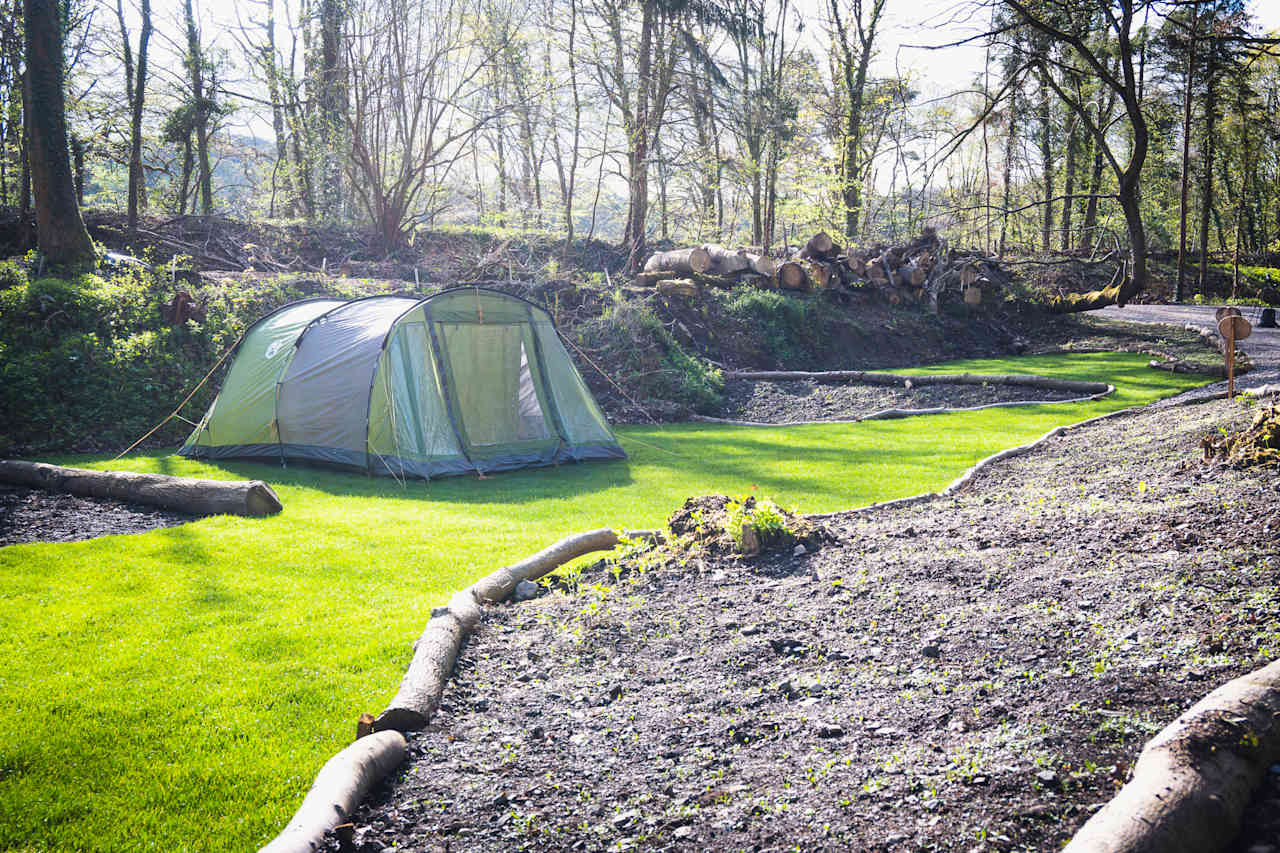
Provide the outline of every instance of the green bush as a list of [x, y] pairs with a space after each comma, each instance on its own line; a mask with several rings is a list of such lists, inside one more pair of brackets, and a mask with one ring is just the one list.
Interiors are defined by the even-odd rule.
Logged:
[[650, 305], [628, 301], [619, 296], [598, 317], [587, 321], [578, 330], [579, 344], [612, 374], [612, 378], [640, 400], [651, 399], [669, 400], [703, 412], [719, 406], [723, 390], [723, 378], [717, 369], [687, 353], [665, 327]]
[[802, 300], [788, 294], [749, 287], [740, 287], [731, 292], [725, 305], [726, 312], [758, 337], [767, 355], [779, 365], [797, 366], [813, 364], [817, 357], [811, 341], [825, 339], [819, 332], [826, 324], [825, 316], [812, 300]]
[[[7, 285], [0, 292], [0, 409], [9, 414], [0, 424], [0, 449], [28, 452], [75, 449], [96, 450], [121, 449], [167, 415], [204, 374], [215, 355], [211, 331], [197, 324], [172, 329], [161, 322], [160, 308], [164, 290], [151, 276], [131, 270], [108, 278], [87, 273], [70, 279], [44, 278], [26, 282], [7, 265], [0, 277]], [[177, 442], [189, 428], [177, 421], [156, 435], [161, 441]], [[211, 402], [212, 391], [206, 386], [193, 402], [193, 410]]]

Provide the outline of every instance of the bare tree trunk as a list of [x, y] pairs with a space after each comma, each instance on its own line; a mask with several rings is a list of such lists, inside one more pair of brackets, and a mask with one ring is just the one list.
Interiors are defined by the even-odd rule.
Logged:
[[[1101, 191], [1102, 177], [1105, 168], [1104, 151], [1100, 142], [1096, 138], [1092, 140], [1093, 159], [1089, 185], [1082, 234], [1086, 242], [1096, 245], [1096, 232], [1098, 220], [1098, 197]], [[1115, 99], [1114, 91], [1109, 93], [1105, 102], [1099, 98], [1095, 127], [1103, 127], [1109, 122]]]
[[1198, 8], [1193, 7], [1191, 27], [1187, 45], [1187, 58], [1184, 74], [1182, 141], [1180, 187], [1178, 272], [1175, 292], [1175, 302], [1184, 301], [1186, 273], [1185, 261], [1187, 238], [1188, 201], [1190, 178], [1190, 146], [1192, 107], [1192, 91], [1194, 72], [1196, 39], [1199, 19]]
[[[1052, 109], [1048, 81], [1042, 81], [1039, 108], [1039, 118], [1041, 123], [1039, 144], [1042, 166], [1043, 196], [1045, 200], [1042, 213], [1042, 222], [1041, 249], [1045, 252], [1051, 251], [1054, 219], [1054, 206], [1052, 200], [1054, 196], [1054, 164], [1052, 156]], [[1051, 71], [1045, 70], [1042, 75], [1048, 75]]]
[[[277, 168], [281, 175], [280, 188], [285, 200], [283, 207], [286, 215], [292, 215], [295, 211], [296, 200], [294, 196], [293, 180], [294, 168], [289, 162], [288, 138], [286, 129], [285, 106], [280, 84], [280, 68], [275, 37], [275, 9], [274, 0], [265, 0], [267, 13], [265, 28], [266, 32], [266, 45], [262, 62], [268, 88], [268, 96], [271, 104], [273, 133], [275, 138]], [[273, 216], [275, 206], [273, 197]]]
[[152, 29], [150, 0], [141, 0], [141, 25], [136, 70], [133, 66], [129, 37], [125, 22], [122, 0], [117, 0], [117, 13], [122, 36], [126, 70], [126, 90], [130, 111], [130, 140], [128, 170], [127, 205], [127, 227], [130, 234], [136, 233], [140, 208], [145, 206], [145, 178], [142, 161], [142, 123], [148, 63], [148, 47]]
[[846, 102], [843, 120], [845, 134], [841, 149], [841, 189], [845, 212], [845, 235], [853, 240], [858, 233], [862, 205], [861, 188], [861, 174], [863, 167], [861, 161], [862, 129], [865, 86], [869, 64], [873, 54], [876, 31], [886, 0], [872, 0], [869, 19], [863, 22], [861, 3], [855, 7], [856, 20], [852, 21], [855, 28], [858, 42], [858, 54], [855, 60], [849, 31], [841, 16], [839, 0], [829, 0], [829, 9], [836, 28], [837, 46], [840, 51]]
[[574, 238], [574, 228], [573, 203], [575, 194], [576, 176], [579, 161], [582, 111], [575, 56], [575, 42], [577, 26], [577, 0], [569, 0], [570, 8], [570, 24], [567, 57], [574, 114], [572, 142], [567, 179], [561, 167], [561, 184], [566, 230], [566, 251], [571, 245]]
[[84, 140], [74, 133], [70, 133], [70, 148], [72, 159], [73, 175], [77, 204], [83, 207], [85, 194], [85, 158], [87, 146]]
[[208, 126], [211, 109], [211, 100], [206, 90], [204, 78], [204, 61], [199, 33], [194, 14], [192, 0], [184, 0], [184, 7], [187, 41], [187, 64], [193, 102], [193, 119], [196, 138], [196, 150], [198, 165], [198, 188], [202, 213], [206, 215], [212, 212], [212, 180], [209, 150], [209, 130]]
[[1003, 156], [1004, 160], [1001, 223], [997, 255], [1003, 257], [1006, 251], [1012, 194], [1013, 161], [1017, 132], [1017, 93], [1015, 88], [1007, 114], [1007, 130]]
[[654, 30], [658, 13], [656, 0], [646, 0], [643, 4], [640, 38], [637, 59], [637, 75], [636, 108], [633, 122], [626, 129], [629, 137], [628, 150], [629, 209], [624, 241], [629, 248], [628, 270], [638, 270], [642, 267], [646, 253], [646, 220], [648, 204], [648, 155], [650, 132], [650, 99], [652, 82]]
[[341, 219], [343, 202], [342, 185], [342, 165], [345, 160], [343, 140], [344, 117], [347, 95], [345, 78], [342, 66], [342, 37], [344, 21], [344, 0], [321, 0], [320, 9], [321, 62], [318, 100], [320, 129], [322, 137], [320, 207], [324, 218]]
[[[184, 140], [182, 171], [182, 176], [180, 184], [178, 214], [185, 215], [187, 211], [187, 206], [190, 199], [190, 184], [194, 169], [194, 153], [191, 139], [189, 134]], [[195, 209], [194, 202], [192, 208], [193, 213]]]
[[1206, 293], [1208, 269], [1208, 244], [1210, 221], [1213, 211], [1214, 184], [1212, 171], [1215, 159], [1216, 125], [1217, 112], [1216, 95], [1216, 68], [1214, 47], [1210, 46], [1206, 76], [1204, 132], [1201, 156], [1203, 162], [1199, 243], [1199, 263], [1198, 288], [1200, 293]]
[[24, 119], [20, 133], [19, 155], [21, 166], [19, 183], [20, 187], [20, 220], [24, 229], [31, 216], [32, 199], [32, 184], [30, 151], [31, 145], [28, 123], [25, 119], [30, 110], [30, 103], [26, 88], [26, 71], [21, 76], [20, 84], [22, 91], [22, 114]]
[[96, 254], [80, 214], [69, 160], [63, 82], [63, 58], [59, 3], [55, 0], [24, 0], [25, 91], [27, 108], [23, 113], [29, 142], [27, 153], [35, 204], [38, 243], [49, 263], [57, 265], [92, 262]]
[[1070, 251], [1074, 246], [1072, 230], [1075, 201], [1075, 186], [1080, 144], [1079, 135], [1079, 121], [1075, 116], [1068, 114], [1069, 125], [1065, 155], [1065, 161], [1062, 216], [1062, 236], [1060, 244], [1063, 251]]

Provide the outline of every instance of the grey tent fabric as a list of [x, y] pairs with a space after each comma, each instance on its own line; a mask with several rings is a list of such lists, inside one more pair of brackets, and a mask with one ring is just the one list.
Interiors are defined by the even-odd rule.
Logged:
[[545, 311], [517, 297], [482, 288], [456, 288], [425, 299], [386, 295], [350, 301], [312, 300], [285, 307], [255, 324], [243, 339], [217, 399], [178, 453], [195, 458], [270, 458], [308, 460], [396, 476], [429, 477], [625, 456], [599, 407], [576, 370]]

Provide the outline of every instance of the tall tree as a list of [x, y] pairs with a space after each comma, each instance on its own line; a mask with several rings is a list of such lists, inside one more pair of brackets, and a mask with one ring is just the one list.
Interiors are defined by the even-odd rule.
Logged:
[[354, 198], [376, 230], [383, 249], [392, 250], [406, 245], [416, 225], [429, 221], [445, 203], [447, 176], [477, 134], [492, 119], [492, 113], [463, 113], [458, 106], [474, 102], [486, 61], [472, 25], [477, 11], [474, 0], [365, 0], [352, 6], [352, 34], [346, 40], [349, 93], [344, 118], [353, 149], [347, 167]]
[[317, 134], [320, 141], [318, 157], [319, 179], [318, 203], [322, 216], [332, 219], [341, 218], [343, 202], [342, 167], [348, 147], [344, 118], [347, 108], [348, 80], [344, 66], [344, 31], [347, 18], [346, 3], [342, 0], [319, 0], [320, 46], [319, 74], [315, 97]]
[[1047, 252], [1051, 251], [1054, 223], [1054, 184], [1055, 164], [1053, 155], [1054, 123], [1053, 99], [1049, 81], [1044, 77], [1051, 71], [1042, 67], [1039, 105], [1037, 118], [1040, 124], [1039, 143], [1041, 161], [1043, 200], [1041, 230], [1041, 251]]
[[56, 265], [92, 262], [96, 252], [80, 214], [69, 158], [66, 126], [60, 3], [56, 0], [24, 0], [25, 96], [24, 120], [29, 144], [27, 153], [35, 204], [38, 244], [49, 262]]
[[209, 147], [210, 119], [216, 108], [211, 93], [212, 87], [206, 77], [206, 66], [200, 34], [193, 7], [193, 0], [184, 0], [184, 14], [187, 44], [185, 60], [189, 77], [191, 104], [191, 123], [196, 139], [195, 153], [198, 172], [198, 188], [201, 212], [206, 215], [212, 212], [212, 172]]
[[554, 158], [561, 195], [566, 233], [565, 246], [566, 253], [573, 242], [575, 232], [574, 205], [577, 171], [580, 157], [581, 131], [583, 109], [576, 56], [576, 41], [579, 17], [577, 0], [568, 0], [569, 22], [567, 32], [567, 43], [566, 58], [571, 98], [572, 118], [571, 142], [567, 152], [563, 151], [558, 130], [561, 123], [558, 119], [553, 121], [552, 141]]
[[[1047, 38], [1060, 51], [1045, 51], [1028, 58], [1046, 71], [1042, 78], [1088, 130], [1117, 178], [1117, 199], [1124, 214], [1129, 242], [1131, 266], [1129, 279], [1118, 287], [1116, 301], [1122, 305], [1145, 287], [1147, 280], [1147, 234], [1141, 211], [1141, 174], [1149, 148], [1149, 132], [1140, 90], [1140, 45], [1135, 42], [1135, 27], [1141, 0], [1077, 0], [1064, 4], [1044, 4], [1031, 0], [1003, 0], [1014, 16], [1014, 21]], [[1052, 71], [1087, 69], [1106, 90], [1113, 91], [1123, 106], [1127, 133], [1127, 151], [1116, 143], [1107, 126], [1096, 124], [1083, 88], [1060, 84]], [[1093, 20], [1104, 21], [1103, 29], [1093, 30]], [[1116, 58], [1119, 73], [1114, 72], [1108, 57]]]
[[858, 236], [859, 218], [863, 208], [862, 188], [865, 166], [862, 156], [864, 109], [864, 100], [869, 66], [874, 53], [876, 35], [887, 0], [853, 0], [846, 12], [843, 0], [827, 0], [835, 37], [842, 97], [842, 136], [839, 147], [841, 192], [845, 214], [845, 233], [850, 239]]
[[141, 0], [141, 19], [136, 70], [134, 66], [129, 34], [122, 0], [117, 0], [116, 10], [122, 38], [125, 69], [126, 94], [130, 111], [130, 129], [128, 162], [127, 213], [127, 227], [131, 234], [136, 232], [140, 208], [145, 204], [145, 179], [142, 160], [142, 125], [148, 61], [148, 47], [153, 27], [150, 0]]

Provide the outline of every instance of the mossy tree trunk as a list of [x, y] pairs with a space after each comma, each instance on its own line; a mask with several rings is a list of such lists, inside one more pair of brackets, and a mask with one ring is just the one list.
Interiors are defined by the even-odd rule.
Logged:
[[27, 151], [35, 207], [38, 245], [50, 264], [59, 265], [92, 262], [95, 256], [93, 245], [80, 214], [69, 156], [63, 84], [63, 57], [58, 0], [23, 0], [24, 42], [27, 68], [24, 77], [28, 108], [24, 113], [29, 145]]

